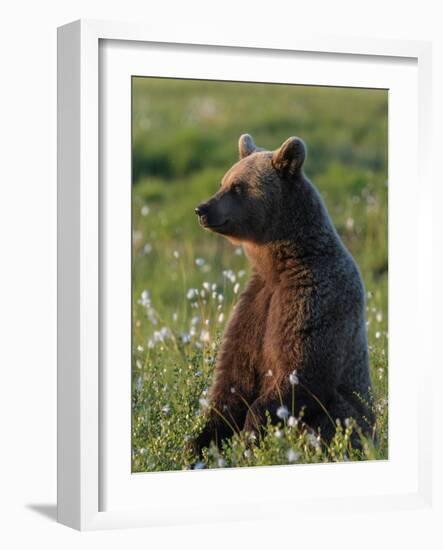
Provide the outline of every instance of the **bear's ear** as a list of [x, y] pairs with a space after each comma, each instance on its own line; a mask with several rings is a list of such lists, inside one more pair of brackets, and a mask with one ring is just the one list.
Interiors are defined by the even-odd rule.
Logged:
[[281, 147], [274, 152], [272, 158], [272, 163], [275, 169], [285, 175], [295, 175], [299, 173], [302, 167], [306, 157], [306, 147], [303, 141], [297, 137], [289, 137], [281, 146]]
[[240, 160], [248, 156], [257, 150], [258, 150], [252, 138], [249, 134], [242, 134], [239, 139], [239, 152]]

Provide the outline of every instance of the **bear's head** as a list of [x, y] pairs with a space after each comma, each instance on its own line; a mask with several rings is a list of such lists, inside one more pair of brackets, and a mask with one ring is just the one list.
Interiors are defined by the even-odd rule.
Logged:
[[236, 242], [265, 243], [278, 232], [278, 227], [284, 220], [284, 213], [292, 202], [299, 183], [303, 181], [302, 168], [306, 155], [306, 148], [302, 140], [296, 137], [289, 138], [274, 152], [265, 151], [255, 145], [251, 136], [245, 133], [239, 140], [239, 150], [240, 160], [230, 168], [223, 178], [218, 192], [205, 202], [200, 204], [195, 210], [201, 225], [205, 228], [223, 235]]

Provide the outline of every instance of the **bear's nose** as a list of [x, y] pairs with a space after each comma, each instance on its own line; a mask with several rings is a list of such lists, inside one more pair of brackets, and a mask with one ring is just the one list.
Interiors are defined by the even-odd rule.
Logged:
[[207, 204], [203, 203], [202, 203], [195, 208], [195, 211], [196, 215], [201, 216], [206, 215], [207, 213], [208, 208]]
[[208, 207], [207, 203], [202, 203], [195, 208], [195, 213], [198, 215], [200, 224], [204, 226], [208, 223], [208, 216], [207, 218]]

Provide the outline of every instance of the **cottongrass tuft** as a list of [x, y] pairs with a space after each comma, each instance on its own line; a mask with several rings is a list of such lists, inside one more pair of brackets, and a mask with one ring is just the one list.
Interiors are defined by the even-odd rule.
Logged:
[[307, 443], [315, 449], [317, 450], [320, 449], [320, 444], [318, 438], [313, 434], [311, 433], [307, 435]]
[[200, 340], [203, 342], [210, 342], [210, 337], [211, 339], [210, 332], [207, 330], [202, 330], [200, 336]]
[[287, 451], [287, 458], [290, 463], [296, 462], [300, 456], [300, 453], [291, 448]]
[[186, 296], [188, 300], [192, 300], [196, 295], [196, 290], [193, 288], [191, 288], [187, 291]]
[[298, 424], [298, 419], [291, 415], [288, 419], [288, 421], [287, 423], [289, 427], [296, 427]]
[[209, 401], [205, 397], [201, 397], [199, 400], [199, 403], [201, 407], [203, 410], [207, 410], [209, 407]]
[[289, 411], [287, 407], [283, 405], [278, 408], [276, 413], [279, 418], [284, 420], [284, 419], [288, 418], [289, 414]]

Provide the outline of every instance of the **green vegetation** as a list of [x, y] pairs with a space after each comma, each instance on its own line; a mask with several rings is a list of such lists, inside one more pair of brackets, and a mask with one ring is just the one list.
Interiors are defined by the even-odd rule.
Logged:
[[279, 464], [387, 458], [388, 399], [387, 328], [387, 91], [280, 85], [133, 78], [133, 400], [133, 471], [157, 471], [189, 468], [196, 460], [185, 449], [185, 441], [200, 430], [220, 338], [229, 313], [248, 277], [248, 265], [241, 248], [234, 247], [222, 238], [200, 229], [193, 211], [195, 206], [215, 192], [224, 173], [238, 158], [237, 141], [240, 134], [249, 132], [259, 146], [274, 150], [290, 135], [302, 136], [308, 147], [307, 174], [321, 192], [338, 231], [360, 266], [368, 293], [367, 317], [376, 413], [377, 448], [367, 442], [362, 452], [351, 449], [348, 441], [353, 425], [339, 427], [335, 439], [327, 449], [319, 445], [317, 440], [299, 431], [296, 419], [285, 420], [280, 427], [269, 426], [265, 438], [250, 449], [238, 434], [219, 452], [212, 448], [199, 466], [214, 467]]

